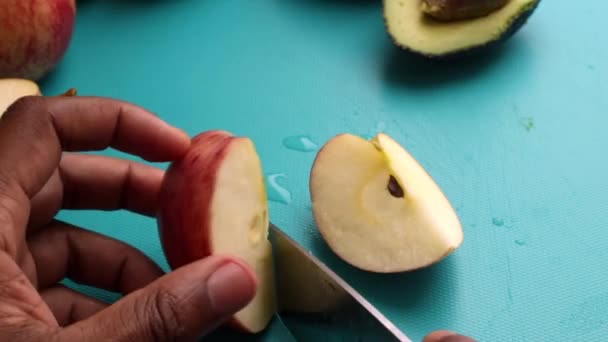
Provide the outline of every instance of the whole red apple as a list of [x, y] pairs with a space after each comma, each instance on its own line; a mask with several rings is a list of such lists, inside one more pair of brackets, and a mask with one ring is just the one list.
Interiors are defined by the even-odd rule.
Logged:
[[44, 76], [55, 67], [63, 57], [71, 41], [74, 26], [76, 11], [75, 0], [1, 0], [0, 8], [0, 78], [24, 78], [36, 81]]

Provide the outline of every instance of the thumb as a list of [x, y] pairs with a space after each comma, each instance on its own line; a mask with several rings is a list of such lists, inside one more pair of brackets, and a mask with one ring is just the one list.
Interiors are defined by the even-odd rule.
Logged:
[[158, 279], [147, 286], [130, 294], [101, 312], [65, 329], [66, 340], [136, 341], [160, 341], [189, 340], [198, 338], [220, 325], [247, 304], [255, 294], [257, 282], [255, 275], [244, 262], [224, 257], [212, 256], [182, 267]]

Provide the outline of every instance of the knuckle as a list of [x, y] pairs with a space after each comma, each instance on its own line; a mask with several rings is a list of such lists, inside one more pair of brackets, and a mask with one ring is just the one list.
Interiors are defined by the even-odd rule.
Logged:
[[184, 335], [186, 329], [180, 309], [181, 304], [179, 298], [172, 289], [162, 287], [151, 297], [149, 305], [147, 305], [150, 324], [150, 328], [152, 336], [155, 341], [165, 341], [171, 339], [177, 338]]
[[[6, 110], [1, 119], [3, 121], [15, 123], [23, 127], [27, 127], [27, 133], [39, 137], [49, 137], [49, 135], [55, 135], [56, 126], [54, 121], [53, 114], [48, 107], [46, 100], [43, 96], [24, 96], [13, 102]], [[31, 139], [31, 137], [22, 137], [25, 139]]]
[[45, 100], [43, 96], [25, 96], [18, 99], [9, 105], [2, 116], [2, 121], [25, 120], [29, 122], [38, 122], [45, 121], [39, 119], [46, 119], [49, 113], [46, 109]]
[[8, 106], [6, 110], [6, 114], [9, 115], [16, 112], [22, 112], [26, 113], [33, 108], [38, 108], [45, 99], [41, 96], [29, 95], [28, 96], [24, 96], [17, 99], [12, 104]]

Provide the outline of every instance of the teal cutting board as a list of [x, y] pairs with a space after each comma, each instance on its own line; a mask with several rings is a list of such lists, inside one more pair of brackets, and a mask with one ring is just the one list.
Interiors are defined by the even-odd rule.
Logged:
[[[605, 155], [608, 142], [608, 49], [605, 19], [608, 3], [600, 0], [578, 1], [544, 0], [526, 26], [501, 49], [458, 63], [430, 63], [410, 57], [394, 47], [386, 33], [380, 0], [314, 0], [130, 1], [80, 0], [76, 30], [71, 47], [58, 69], [42, 83], [44, 93], [55, 94], [75, 86], [81, 94], [118, 97], [143, 106], [192, 135], [216, 127], [253, 138], [268, 175], [271, 219], [338, 272], [416, 342], [433, 329], [453, 329], [483, 341], [599, 341], [608, 335], [608, 162]], [[371, 135], [384, 130], [405, 146], [433, 176], [456, 208], [464, 229], [465, 242], [453, 255], [432, 268], [407, 274], [379, 275], [359, 271], [336, 258], [319, 237], [311, 213], [307, 179], [317, 147], [339, 132]], [[154, 221], [125, 212], [62, 212], [61, 218], [134, 244], [166, 268]], [[307, 138], [304, 151], [292, 150], [293, 137]], [[103, 292], [93, 292], [104, 298], [116, 298]]]

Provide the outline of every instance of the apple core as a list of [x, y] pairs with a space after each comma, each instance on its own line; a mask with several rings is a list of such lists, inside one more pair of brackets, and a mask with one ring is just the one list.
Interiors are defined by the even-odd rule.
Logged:
[[260, 241], [264, 238], [265, 229], [268, 225], [268, 215], [266, 209], [259, 214], [254, 216], [251, 222], [249, 233], [249, 239], [250, 243], [254, 246], [258, 245]]

